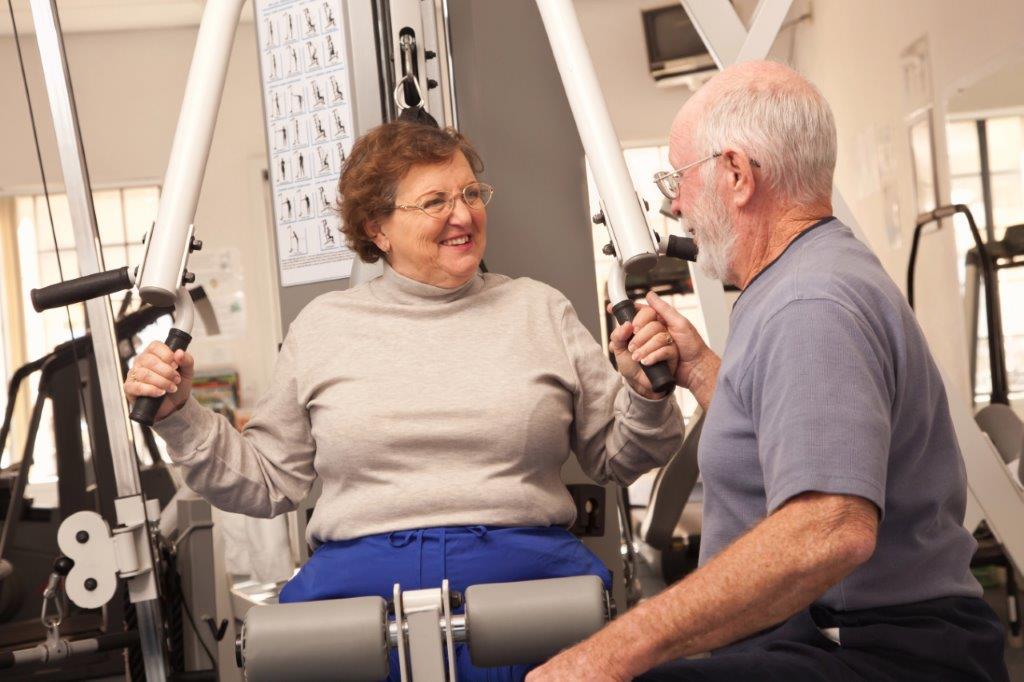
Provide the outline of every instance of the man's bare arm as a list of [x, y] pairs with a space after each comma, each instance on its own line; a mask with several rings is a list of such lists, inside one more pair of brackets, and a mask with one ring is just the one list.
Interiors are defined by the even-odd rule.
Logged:
[[580, 679], [570, 671], [591, 668], [610, 672], [610, 679], [629, 679], [663, 662], [724, 646], [782, 621], [804, 608], [873, 555], [877, 534], [878, 510], [871, 502], [859, 497], [832, 494], [806, 493], [795, 497], [736, 541], [705, 566], [652, 599], [642, 603], [586, 641], [558, 655], [529, 679]]

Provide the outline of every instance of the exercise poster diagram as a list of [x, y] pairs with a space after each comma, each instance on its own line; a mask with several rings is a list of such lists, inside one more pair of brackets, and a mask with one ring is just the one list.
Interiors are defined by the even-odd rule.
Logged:
[[350, 84], [346, 61], [346, 41], [340, 0], [257, 0], [256, 20], [261, 62], [281, 286], [286, 286], [349, 277], [354, 255], [345, 245], [335, 204], [337, 184], [341, 166], [351, 149], [354, 131], [350, 103]]

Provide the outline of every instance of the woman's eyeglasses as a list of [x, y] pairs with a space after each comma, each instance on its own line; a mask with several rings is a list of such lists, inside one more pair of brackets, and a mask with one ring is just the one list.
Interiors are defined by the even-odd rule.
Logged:
[[433, 218], [439, 218], [454, 210], [455, 203], [460, 197], [470, 210], [481, 210], [487, 205], [493, 196], [494, 188], [486, 183], [475, 182], [466, 186], [456, 193], [438, 192], [429, 195], [417, 204], [409, 204], [397, 205], [393, 208], [404, 210], [418, 210]]

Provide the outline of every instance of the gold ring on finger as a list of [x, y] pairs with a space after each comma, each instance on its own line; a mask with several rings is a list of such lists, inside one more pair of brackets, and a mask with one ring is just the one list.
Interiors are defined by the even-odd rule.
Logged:
[[671, 334], [667, 332], [665, 332], [665, 345], [670, 345], [674, 342], [673, 341]]

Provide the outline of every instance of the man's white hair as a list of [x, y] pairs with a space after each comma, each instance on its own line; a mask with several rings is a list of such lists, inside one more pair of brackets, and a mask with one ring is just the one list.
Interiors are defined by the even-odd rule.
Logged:
[[805, 79], [796, 78], [785, 81], [769, 78], [760, 81], [753, 79], [729, 79], [719, 85], [696, 126], [695, 142], [702, 156], [718, 153], [728, 146], [736, 147], [758, 162], [765, 182], [782, 198], [800, 204], [818, 203], [831, 197], [837, 146], [837, 136], [832, 112], [821, 93]]

